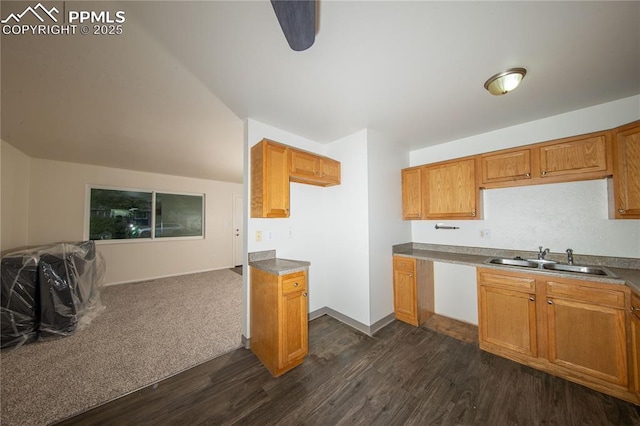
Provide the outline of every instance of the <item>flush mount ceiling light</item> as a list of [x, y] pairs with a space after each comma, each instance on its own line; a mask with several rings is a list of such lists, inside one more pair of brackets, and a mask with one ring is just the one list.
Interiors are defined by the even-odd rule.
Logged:
[[522, 68], [512, 68], [497, 74], [488, 79], [484, 84], [484, 87], [493, 95], [503, 95], [512, 91], [518, 86], [526, 74], [526, 69]]

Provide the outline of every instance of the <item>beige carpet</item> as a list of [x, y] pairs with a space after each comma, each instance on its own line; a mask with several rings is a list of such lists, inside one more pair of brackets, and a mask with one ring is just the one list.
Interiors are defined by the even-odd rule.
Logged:
[[0, 357], [1, 377], [1, 425], [42, 425], [65, 418], [160, 380], [241, 346], [242, 304], [242, 276], [227, 269], [217, 271], [108, 287], [103, 290], [101, 297], [105, 309], [85, 329], [65, 338], [23, 346], [15, 350], [3, 351]]

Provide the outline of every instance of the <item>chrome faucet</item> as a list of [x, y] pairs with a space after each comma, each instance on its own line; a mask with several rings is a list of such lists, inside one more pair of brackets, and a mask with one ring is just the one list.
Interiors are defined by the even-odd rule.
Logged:
[[568, 262], [568, 265], [572, 265], [574, 264], [573, 255], [573, 250], [570, 248], [569, 248], [566, 250]]
[[539, 260], [544, 260], [546, 255], [550, 252], [549, 248], [545, 248], [543, 251], [543, 246], [539, 246], [539, 250], [538, 257]]

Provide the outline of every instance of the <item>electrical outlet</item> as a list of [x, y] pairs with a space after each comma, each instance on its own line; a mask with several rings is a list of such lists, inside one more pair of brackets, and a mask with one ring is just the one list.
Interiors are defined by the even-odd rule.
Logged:
[[255, 237], [255, 241], [257, 242], [261, 242], [262, 240], [262, 231], [256, 231]]
[[480, 230], [480, 237], [483, 238], [490, 238], [491, 236], [491, 231], [488, 229], [484, 229]]
[[272, 231], [266, 231], [266, 234], [267, 240], [272, 240], [273, 235]]

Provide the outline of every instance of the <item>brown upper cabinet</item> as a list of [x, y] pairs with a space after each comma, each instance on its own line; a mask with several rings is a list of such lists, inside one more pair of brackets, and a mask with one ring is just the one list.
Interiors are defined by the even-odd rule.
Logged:
[[613, 172], [611, 140], [608, 132], [599, 132], [573, 137], [480, 155], [482, 173], [481, 187], [486, 188], [493, 188], [595, 179], [611, 176]]
[[251, 218], [289, 218], [290, 196], [290, 181], [321, 186], [339, 185], [341, 177], [341, 167], [338, 161], [294, 148], [267, 139], [263, 140], [251, 148]]
[[290, 181], [321, 186], [330, 186], [340, 184], [341, 172], [340, 162], [329, 158], [293, 148], [289, 148], [289, 163], [290, 167], [289, 172]]
[[428, 165], [424, 167], [425, 179], [425, 188], [422, 195], [426, 197], [424, 219], [479, 219], [480, 193], [476, 178], [476, 159], [472, 157]]
[[614, 157], [614, 168], [613, 179], [611, 183], [613, 186], [613, 200], [610, 201], [611, 212], [610, 217], [618, 219], [640, 219], [640, 121], [637, 121], [613, 130], [612, 133]]
[[262, 141], [251, 148], [251, 218], [284, 218], [289, 217], [289, 175], [288, 154], [289, 148], [285, 146], [266, 139]]
[[529, 184], [531, 177], [531, 149], [506, 150], [495, 153], [480, 155], [481, 162], [482, 178], [482, 186], [486, 187], [492, 185], [498, 186], [505, 182], [510, 182], [521, 181], [525, 184]]
[[459, 159], [410, 168], [402, 169], [402, 187], [403, 219], [479, 219], [480, 193], [477, 177], [477, 161], [475, 157]]
[[614, 129], [513, 148], [437, 163], [411, 167], [402, 170], [402, 203], [403, 219], [477, 219], [482, 217], [479, 189], [497, 188], [598, 179], [610, 177], [610, 217], [617, 219], [640, 219], [640, 120]]
[[423, 183], [423, 172], [424, 166], [402, 169], [402, 210], [404, 219], [422, 219], [424, 210], [422, 193]]

